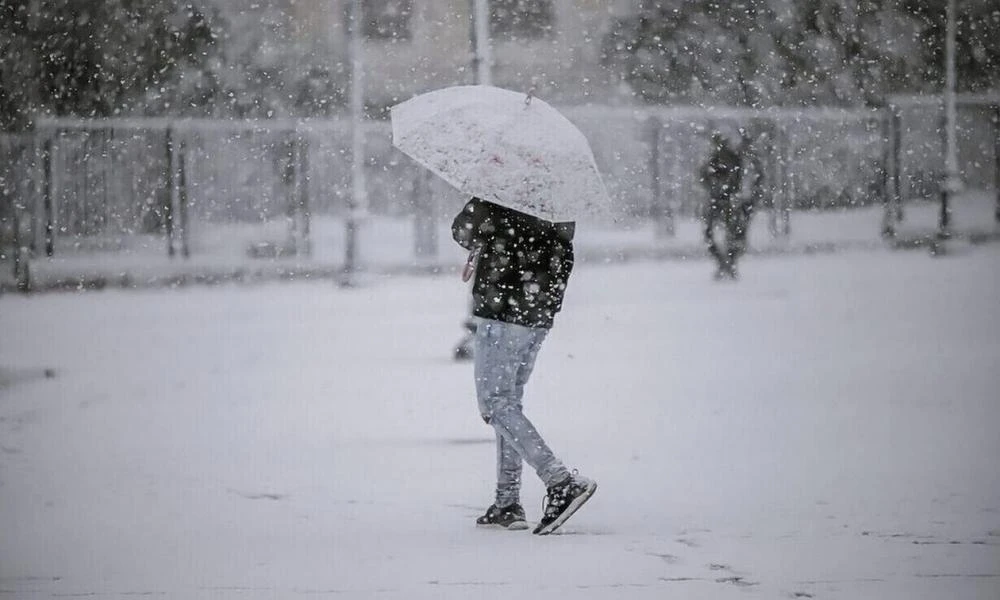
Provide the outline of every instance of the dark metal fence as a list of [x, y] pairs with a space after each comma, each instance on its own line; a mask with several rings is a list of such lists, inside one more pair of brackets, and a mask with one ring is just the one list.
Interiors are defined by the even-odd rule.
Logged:
[[27, 268], [29, 251], [26, 245], [25, 232], [29, 230], [29, 225], [25, 223], [33, 197], [32, 188], [32, 179], [26, 175], [31, 172], [33, 157], [31, 153], [31, 137], [26, 135], [8, 134], [0, 133], [0, 265], [10, 264], [14, 280], [19, 289], [27, 289], [29, 277]]
[[[351, 165], [350, 123], [345, 120], [301, 121], [246, 121], [131, 119], [100, 120], [42, 119], [29, 134], [0, 136], [0, 245], [7, 257], [18, 254], [15, 271], [20, 279], [28, 277], [24, 255], [55, 256], [85, 252], [158, 253], [180, 258], [202, 255], [312, 256], [314, 220], [346, 218], [350, 209]], [[941, 174], [940, 105], [923, 100], [893, 103], [886, 110], [744, 110], [740, 109], [569, 107], [562, 110], [586, 133], [618, 211], [612, 227], [631, 228], [651, 222], [659, 237], [670, 238], [678, 221], [695, 219], [707, 196], [697, 174], [708, 153], [710, 133], [717, 130], [746, 147], [757, 157], [763, 183], [759, 204], [774, 238], [788, 237], [799, 211], [885, 206], [871, 228], [873, 237], [894, 233], [904, 199], [934, 197]], [[365, 122], [367, 206], [363, 207], [368, 217], [412, 221], [413, 256], [418, 259], [434, 258], [441, 221], [465, 200], [392, 148], [390, 125], [385, 122]], [[1000, 188], [1000, 103], [986, 98], [960, 101], [960, 155], [964, 178], [971, 186]]]

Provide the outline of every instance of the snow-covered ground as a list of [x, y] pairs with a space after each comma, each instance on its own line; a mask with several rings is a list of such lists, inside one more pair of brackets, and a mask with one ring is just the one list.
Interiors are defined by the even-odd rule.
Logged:
[[[156, 596], [170, 598], [640, 598], [997, 599], [1000, 584], [1000, 247], [985, 244], [933, 259], [925, 252], [846, 252], [817, 256], [750, 257], [738, 284], [715, 284], [702, 260], [580, 266], [528, 390], [526, 410], [564, 460], [601, 483], [595, 498], [555, 536], [479, 530], [472, 521], [492, 499], [493, 435], [477, 416], [470, 365], [449, 360], [466, 306], [466, 288], [455, 276], [370, 278], [361, 288], [345, 289], [323, 282], [0, 297], [0, 441], [0, 598]], [[527, 472], [524, 499], [531, 520], [539, 515], [542, 488]]]

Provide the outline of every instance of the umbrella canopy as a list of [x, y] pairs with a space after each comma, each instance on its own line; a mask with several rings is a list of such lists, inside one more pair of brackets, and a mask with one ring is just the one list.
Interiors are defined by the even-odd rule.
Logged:
[[393, 144], [403, 152], [465, 194], [478, 197], [550, 221], [568, 221], [600, 216], [609, 212], [611, 202], [600, 176], [586, 138], [569, 120], [545, 102], [522, 93], [489, 86], [456, 86], [422, 94], [391, 108]]

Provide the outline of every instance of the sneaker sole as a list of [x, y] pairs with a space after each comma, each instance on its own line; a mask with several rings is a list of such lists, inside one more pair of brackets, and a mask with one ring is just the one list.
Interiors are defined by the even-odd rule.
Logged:
[[593, 495], [597, 488], [597, 483], [592, 481], [581, 495], [574, 499], [563, 513], [554, 521], [543, 528], [534, 533], [538, 535], [546, 535], [551, 533], [557, 529], [582, 507]]
[[506, 527], [498, 524], [476, 524], [477, 528], [486, 529], [508, 530], [511, 531], [528, 529], [530, 525], [525, 521], [521, 521], [519, 522], [514, 522], [507, 526]]

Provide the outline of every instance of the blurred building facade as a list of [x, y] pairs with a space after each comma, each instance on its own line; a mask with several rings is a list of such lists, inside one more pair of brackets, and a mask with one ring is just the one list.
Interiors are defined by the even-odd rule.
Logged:
[[[493, 84], [523, 91], [535, 87], [538, 96], [559, 103], [614, 102], [625, 93], [617, 76], [601, 64], [601, 42], [615, 19], [635, 9], [636, 0], [490, 0], [493, 53]], [[472, 28], [472, 0], [364, 0], [364, 17], [366, 80], [365, 101], [374, 108], [389, 106], [418, 93], [450, 85], [474, 83], [475, 75]], [[325, 42], [329, 47], [341, 49], [346, 57], [350, 0], [300, 0], [286, 3], [296, 37]]]

